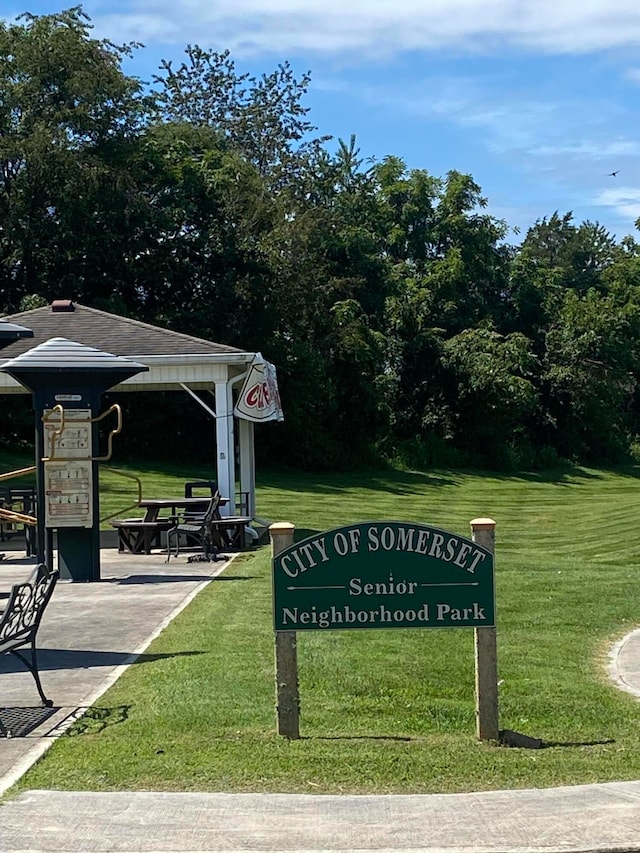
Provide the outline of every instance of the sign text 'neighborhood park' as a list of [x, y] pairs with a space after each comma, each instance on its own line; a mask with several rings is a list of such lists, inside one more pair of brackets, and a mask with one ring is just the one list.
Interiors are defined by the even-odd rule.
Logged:
[[374, 521], [355, 524], [316, 534], [280, 552], [273, 560], [274, 628], [278, 631], [366, 628], [447, 627], [491, 627], [495, 625], [494, 563], [491, 552], [470, 540], [455, 534], [417, 523], [386, 521]]

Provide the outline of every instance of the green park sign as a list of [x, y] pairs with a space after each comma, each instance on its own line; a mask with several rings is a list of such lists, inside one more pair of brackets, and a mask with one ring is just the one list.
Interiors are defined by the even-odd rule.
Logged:
[[489, 550], [464, 537], [419, 523], [388, 521], [373, 521], [353, 524], [314, 535], [283, 550], [273, 560], [274, 630], [281, 631], [368, 628], [464, 627], [495, 627], [494, 557]]

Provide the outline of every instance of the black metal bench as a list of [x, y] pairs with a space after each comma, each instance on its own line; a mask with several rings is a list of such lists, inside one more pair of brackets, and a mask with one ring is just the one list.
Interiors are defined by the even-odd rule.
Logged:
[[[0, 613], [0, 654], [11, 653], [25, 665], [33, 677], [43, 705], [50, 707], [54, 703], [45, 696], [40, 680], [37, 663], [36, 637], [44, 611], [53, 593], [58, 577], [58, 570], [49, 570], [44, 564], [38, 564], [27, 581], [13, 585], [4, 608]], [[11, 733], [0, 720], [0, 737], [9, 737]]]
[[181, 536], [185, 539], [185, 544], [191, 547], [195, 546], [202, 549], [202, 559], [209, 561], [217, 561], [219, 554], [219, 549], [213, 538], [211, 524], [218, 515], [221, 498], [220, 492], [216, 491], [210, 499], [204, 513], [186, 513], [183, 521], [175, 524], [167, 533], [167, 562], [169, 562], [172, 552], [177, 557], [179, 553]]
[[222, 516], [220, 512], [221, 493], [216, 492], [212, 498], [206, 511], [175, 525], [167, 534], [167, 563], [173, 553], [177, 558], [180, 548], [180, 536], [184, 538], [188, 544], [202, 548], [203, 559], [208, 560], [217, 559], [220, 551], [231, 550], [245, 550], [245, 528], [252, 520], [250, 516], [235, 515], [231, 516]]

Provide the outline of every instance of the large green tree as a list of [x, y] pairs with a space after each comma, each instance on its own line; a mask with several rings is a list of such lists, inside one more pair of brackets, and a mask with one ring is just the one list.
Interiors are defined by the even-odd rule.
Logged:
[[629, 449], [633, 424], [632, 407], [640, 364], [640, 303], [637, 298], [621, 301], [610, 295], [603, 296], [592, 288], [583, 296], [567, 290], [561, 309], [554, 318], [546, 335], [545, 369], [542, 379], [551, 429], [550, 439], [563, 457], [581, 461], [619, 461]]
[[183, 122], [214, 129], [251, 163], [274, 189], [298, 177], [310, 158], [319, 154], [327, 137], [314, 137], [316, 128], [308, 119], [309, 108], [302, 103], [311, 79], [309, 71], [297, 78], [289, 62], [282, 63], [273, 71], [257, 77], [238, 71], [229, 51], [217, 52], [195, 45], [185, 48], [186, 59], [177, 66], [166, 60], [161, 63], [160, 73], [154, 76], [155, 90], [155, 114], [158, 121]]
[[328, 467], [345, 466], [368, 455], [384, 423], [384, 400], [376, 383], [384, 366], [384, 311], [391, 280], [377, 221], [378, 204], [374, 175], [360, 157], [353, 139], [348, 143], [340, 143], [335, 154], [309, 158], [301, 174], [301, 181], [279, 192], [279, 222], [269, 238], [270, 264], [274, 277], [269, 298], [275, 320], [268, 350], [282, 369], [283, 399], [288, 402], [285, 423], [272, 438], [291, 449], [293, 435], [304, 464]]
[[[467, 448], [479, 443], [472, 434], [486, 428], [476, 420], [466, 433], [461, 427], [467, 407], [464, 394], [457, 394], [458, 380], [452, 372], [452, 355], [455, 350], [461, 360], [464, 347], [477, 348], [477, 337], [462, 334], [480, 327], [489, 330], [503, 319], [511, 253], [501, 244], [506, 232], [505, 224], [482, 211], [486, 203], [477, 184], [469, 176], [453, 171], [442, 181], [421, 170], [408, 171], [401, 160], [389, 157], [376, 170], [383, 213], [384, 240], [393, 262], [394, 285], [387, 303], [387, 365], [381, 381], [387, 395], [392, 447], [421, 442], [424, 447], [461, 446], [460, 439], [464, 434]], [[503, 424], [494, 411], [487, 409], [488, 429], [498, 433]]]
[[[62, 296], [263, 354], [278, 365], [286, 422], [259, 430], [261, 448], [307, 466], [347, 466], [377, 450], [413, 456], [424, 464], [455, 459], [488, 464], [534, 463], [541, 452], [591, 462], [623, 458], [640, 435], [640, 247], [631, 237], [618, 242], [599, 225], [555, 213], [534, 223], [519, 246], [507, 245], [508, 225], [488, 213], [481, 189], [471, 176], [454, 170], [439, 178], [392, 155], [377, 163], [362, 156], [354, 138], [333, 144], [313, 126], [305, 100], [311, 75], [296, 76], [288, 62], [258, 77], [239, 72], [230, 54], [188, 46], [182, 64], [162, 63], [149, 91], [123, 71], [123, 61], [135, 47], [93, 38], [89, 19], [77, 8], [0, 24], [0, 311], [7, 312]], [[168, 451], [147, 433], [136, 447], [152, 455]]]
[[88, 20], [79, 7], [58, 14], [41, 16], [25, 15], [16, 23], [0, 22], [0, 305], [7, 311], [17, 309], [23, 297], [37, 292], [48, 299], [66, 294], [108, 300], [113, 290], [112, 277], [119, 278], [111, 263], [122, 256], [122, 248], [141, 214], [135, 201], [131, 202], [131, 150], [148, 106], [138, 80], [124, 75], [120, 64], [131, 48], [92, 38]]

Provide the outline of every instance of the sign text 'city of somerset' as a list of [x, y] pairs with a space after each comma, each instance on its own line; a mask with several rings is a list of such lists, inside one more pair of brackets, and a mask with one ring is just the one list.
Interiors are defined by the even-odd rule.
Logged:
[[461, 536], [418, 523], [371, 520], [316, 534], [280, 552], [273, 560], [274, 629], [280, 631], [362, 628], [455, 627], [494, 627], [495, 622], [494, 560], [490, 551]]

